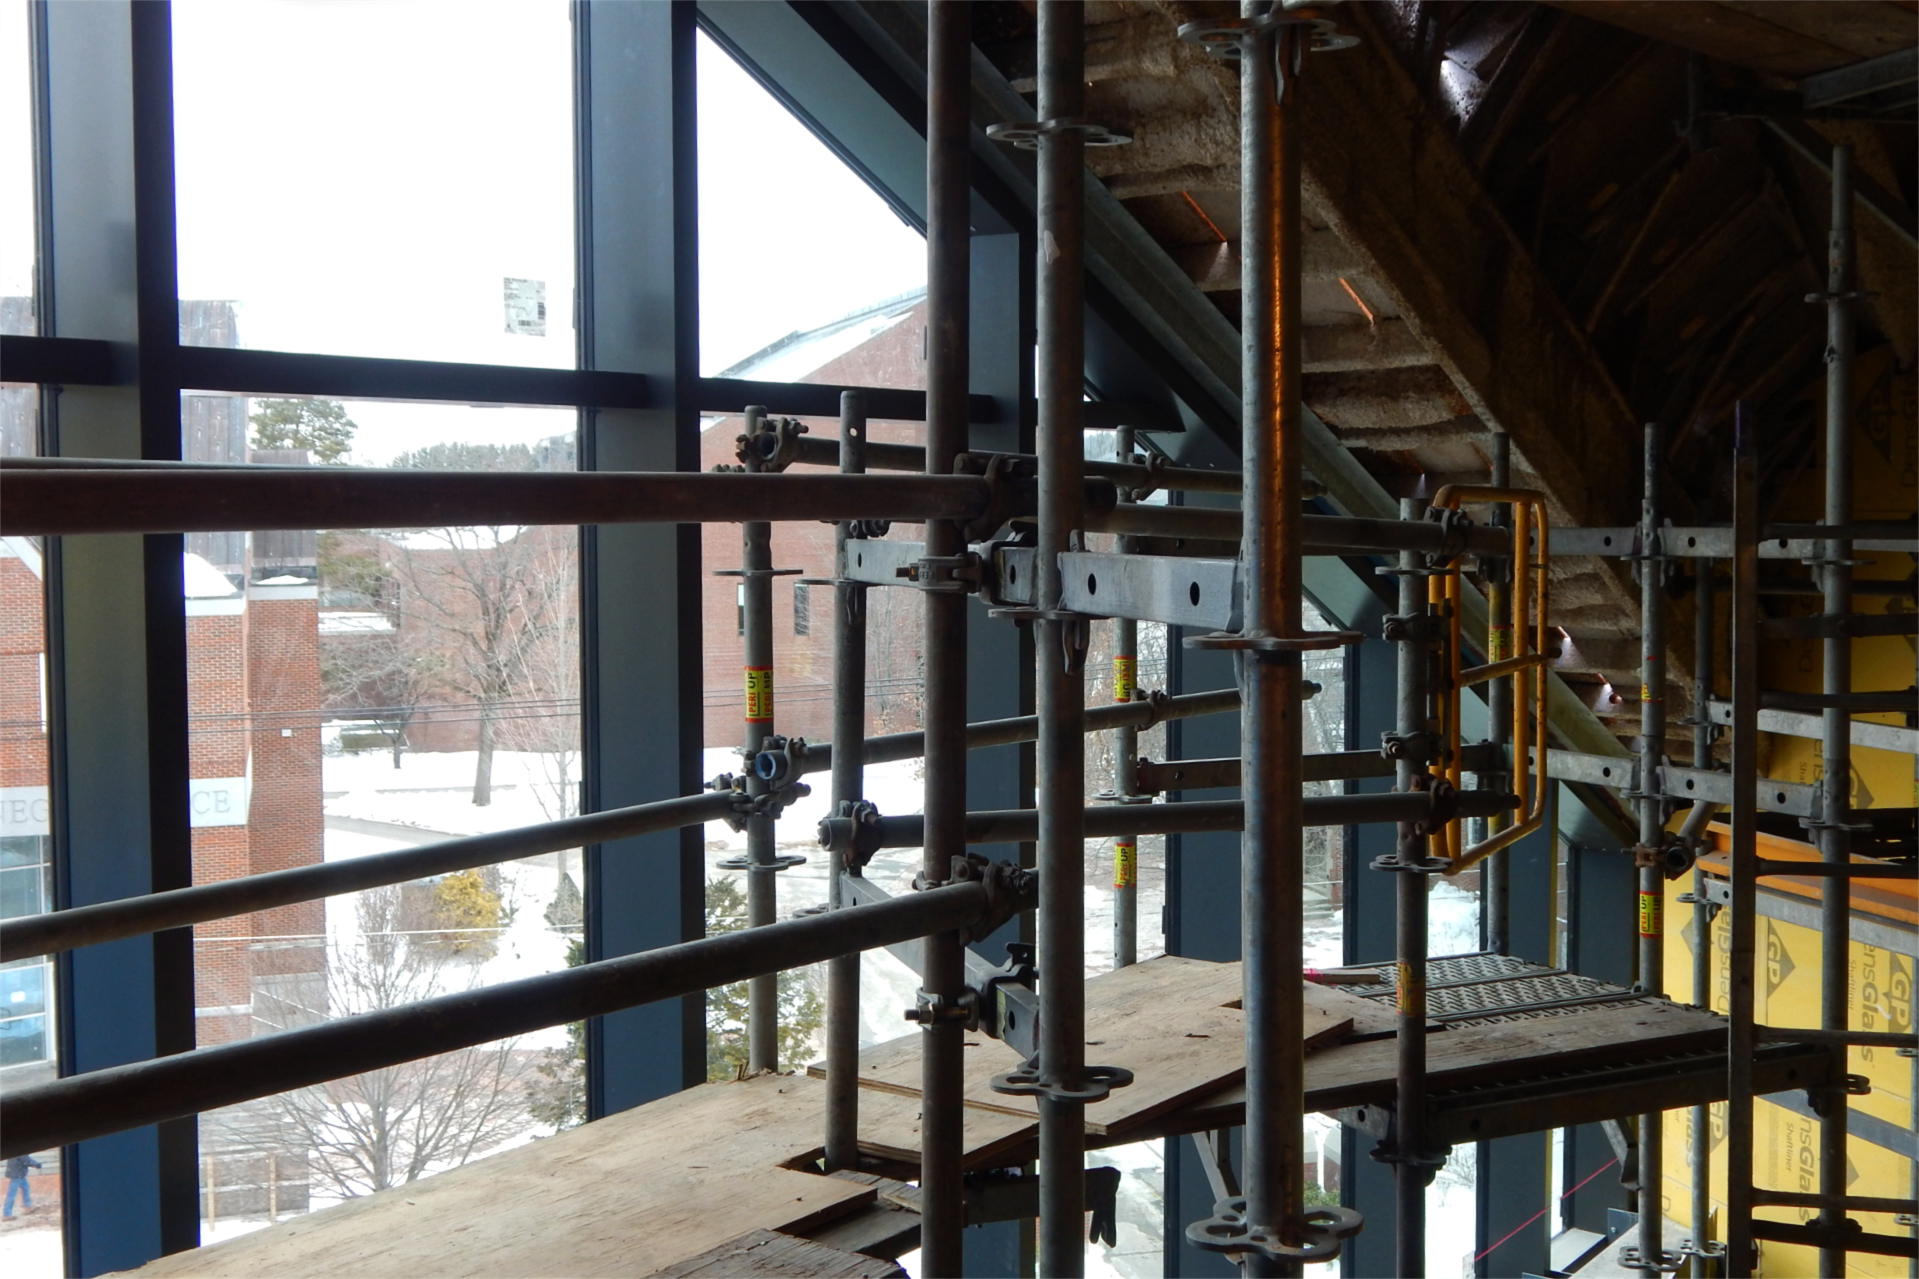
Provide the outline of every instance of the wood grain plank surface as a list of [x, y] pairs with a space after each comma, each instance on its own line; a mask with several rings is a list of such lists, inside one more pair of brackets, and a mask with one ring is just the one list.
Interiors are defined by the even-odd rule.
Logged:
[[424, 1276], [646, 1275], [753, 1230], [802, 1231], [874, 1202], [874, 1187], [779, 1167], [819, 1141], [824, 1089], [807, 1078], [768, 1076], [737, 1083], [703, 1086], [434, 1176], [210, 1246], [159, 1259], [136, 1272], [144, 1276], [194, 1275], [267, 1279], [324, 1274], [420, 1279]]
[[906, 1279], [907, 1272], [895, 1262], [849, 1252], [774, 1231], [753, 1230], [695, 1257], [658, 1271], [659, 1279]]

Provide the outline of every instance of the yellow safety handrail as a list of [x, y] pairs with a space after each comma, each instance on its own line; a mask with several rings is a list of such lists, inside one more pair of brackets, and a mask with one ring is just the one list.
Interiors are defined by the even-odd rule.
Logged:
[[[1429, 578], [1429, 597], [1447, 637], [1438, 702], [1441, 757], [1433, 769], [1456, 789], [1462, 784], [1460, 692], [1464, 687], [1509, 675], [1514, 679], [1511, 739], [1513, 788], [1519, 799], [1519, 820], [1471, 847], [1464, 847], [1460, 820], [1449, 821], [1440, 837], [1450, 864], [1445, 872], [1450, 877], [1541, 828], [1549, 789], [1546, 768], [1547, 684], [1548, 519], [1544, 494], [1536, 490], [1472, 485], [1445, 485], [1434, 496], [1430, 505], [1453, 510], [1468, 502], [1509, 503], [1512, 509], [1512, 593], [1509, 630], [1491, 621], [1486, 648], [1488, 664], [1464, 668], [1460, 632], [1461, 577], [1457, 569]], [[1536, 757], [1530, 773], [1525, 766], [1529, 753]], [[1508, 652], [1516, 639], [1519, 652]]]

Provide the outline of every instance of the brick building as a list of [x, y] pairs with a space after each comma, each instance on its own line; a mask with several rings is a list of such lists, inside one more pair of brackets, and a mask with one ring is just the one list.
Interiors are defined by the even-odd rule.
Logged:
[[[778, 732], [821, 740], [830, 737], [833, 588], [806, 582], [834, 575], [834, 527], [829, 523], [786, 522], [774, 526], [774, 567], [802, 572], [774, 579], [775, 721]], [[720, 377], [909, 389], [924, 388], [924, 297], [916, 292], [812, 330], [787, 336], [722, 372]], [[741, 609], [737, 578], [714, 576], [741, 565], [741, 541], [737, 525], [703, 525], [702, 534], [705, 740], [708, 747], [737, 746], [743, 737]], [[918, 726], [922, 623], [916, 592], [874, 591], [869, 592], [868, 729], [872, 734], [905, 730]], [[703, 470], [736, 463], [735, 448], [743, 419], [730, 416], [702, 422], [701, 463]], [[873, 421], [868, 432], [873, 442], [919, 444], [924, 433], [920, 422]], [[813, 434], [837, 439], [836, 419], [805, 419]]]

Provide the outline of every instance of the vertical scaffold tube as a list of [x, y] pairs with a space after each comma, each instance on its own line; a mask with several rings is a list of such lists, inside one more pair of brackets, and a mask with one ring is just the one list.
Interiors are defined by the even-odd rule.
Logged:
[[[1827, 305], [1827, 404], [1824, 521], [1839, 529], [1851, 523], [1853, 470], [1852, 433], [1854, 326], [1853, 148], [1842, 145], [1833, 150]], [[1851, 765], [1850, 712], [1831, 705], [1823, 711], [1818, 847], [1823, 861], [1843, 865], [1851, 861]], [[1849, 1029], [1850, 893], [1845, 879], [1827, 878], [1821, 886], [1821, 1028], [1831, 1030]], [[1836, 1197], [1847, 1193], [1848, 1102], [1842, 1093], [1828, 1093], [1821, 1115], [1819, 1193]], [[1824, 616], [1839, 619], [1852, 611], [1851, 540], [1834, 536], [1821, 542]], [[1852, 692], [1851, 638], [1833, 633], [1823, 640], [1823, 691], [1830, 696]], [[1845, 1274], [1846, 1249], [1828, 1245], [1820, 1250], [1821, 1274]], [[1848, 1223], [1845, 1210], [1828, 1206], [1814, 1221], [1836, 1231]]]
[[1746, 405], [1736, 407], [1735, 433], [1732, 604], [1729, 625], [1731, 656], [1731, 774], [1732, 780], [1728, 971], [1728, 1093], [1726, 1127], [1727, 1168], [1725, 1273], [1733, 1279], [1749, 1279], [1754, 1269], [1752, 1202], [1754, 1135], [1752, 1054], [1756, 1046], [1755, 960], [1757, 885], [1757, 691], [1758, 489], [1754, 442]]
[[[970, 78], [970, 6], [961, 0], [932, 0], [928, 8], [927, 388], [926, 473], [950, 474], [968, 439], [970, 212], [969, 88]], [[930, 1016], [922, 1022], [921, 1273], [931, 1279], [953, 1279], [962, 1269], [962, 1025], [953, 1018], [963, 984], [961, 941], [954, 931], [927, 937], [922, 946], [921, 986]], [[927, 882], [943, 882], [952, 874], [953, 859], [963, 855], [966, 776], [966, 602], [963, 594], [930, 581], [924, 584], [924, 837], [922, 871]], [[951, 522], [929, 521], [924, 528], [927, 559], [953, 558], [965, 551], [963, 532]]]
[[[835, 584], [835, 628], [831, 792], [831, 811], [844, 816], [863, 796], [867, 602], [865, 585], [840, 577]], [[829, 1171], [858, 1167], [858, 1055], [861, 959], [858, 951], [829, 960], [827, 987], [827, 1078], [825, 1160]], [[848, 390], [841, 395], [840, 468], [843, 474], [863, 473], [867, 430], [863, 393]], [[841, 877], [860, 873], [857, 864], [836, 864], [831, 868], [830, 903], [835, 908], [846, 904]], [[843, 521], [836, 528], [836, 562], [841, 562], [850, 525]]]
[[[1419, 868], [1428, 858], [1428, 837], [1412, 823], [1399, 824], [1396, 852], [1396, 983], [1397, 1037], [1394, 1163], [1396, 1270], [1401, 1279], [1417, 1279], [1425, 1274], [1425, 1192], [1432, 1175], [1423, 1128], [1426, 1087], [1426, 972], [1428, 953], [1428, 877]], [[1429, 614], [1428, 593], [1419, 554], [1405, 551], [1400, 558], [1398, 621], [1403, 631], [1397, 655], [1397, 715], [1399, 739], [1406, 744], [1397, 765], [1397, 790], [1404, 792], [1418, 789], [1427, 770], [1422, 752], [1413, 745], [1424, 740], [1430, 729], [1429, 704], [1432, 629], [1439, 621]], [[1422, 519], [1424, 502], [1408, 498], [1401, 503], [1401, 520]]]
[[[1514, 571], [1524, 571], [1524, 547], [1511, 558], [1500, 563], [1486, 574], [1486, 595], [1489, 623], [1488, 662], [1499, 662], [1515, 656], [1511, 577]], [[1510, 852], [1482, 862], [1484, 882], [1484, 946], [1495, 954], [1506, 954], [1510, 947]], [[1494, 746], [1497, 758], [1503, 758], [1511, 739], [1513, 678], [1508, 676], [1489, 681], [1487, 692], [1488, 739]], [[1503, 431], [1492, 434], [1491, 484], [1496, 488], [1510, 488], [1510, 436]], [[1506, 792], [1511, 786], [1511, 769], [1482, 776], [1479, 784], [1496, 792]], [[1510, 528], [1513, 523], [1508, 503], [1496, 507], [1495, 525]], [[1504, 828], [1509, 819], [1503, 815], [1486, 819], [1488, 836]], [[1512, 761], [1515, 767], [1526, 768], [1526, 761]]]
[[[1137, 963], [1138, 835], [1122, 835], [1113, 839], [1113, 967], [1122, 968]], [[1132, 619], [1114, 619], [1112, 668], [1113, 700], [1116, 704], [1132, 702], [1137, 688], [1137, 649], [1138, 623]], [[1129, 725], [1113, 731], [1113, 790], [1120, 803], [1129, 802], [1137, 787], [1138, 729]], [[1132, 459], [1135, 441], [1133, 427], [1120, 425], [1115, 435], [1116, 455], [1121, 462]], [[1123, 554], [1133, 550], [1132, 538], [1122, 535], [1116, 539], [1116, 550]]]
[[[1300, 534], [1301, 470], [1301, 179], [1297, 82], [1305, 28], [1288, 24], [1264, 26], [1247, 37], [1241, 62], [1242, 412], [1244, 635], [1296, 640], [1302, 633]], [[1301, 657], [1297, 648], [1240, 649], [1242, 786], [1246, 802], [1241, 869], [1243, 997], [1247, 1047], [1244, 1191], [1248, 1227], [1276, 1234], [1289, 1247], [1303, 1245], [1303, 878]], [[1298, 1273], [1298, 1262], [1280, 1262], [1256, 1251], [1244, 1254], [1247, 1275]], [[1242, 15], [1257, 19], [1270, 7], [1259, 0], [1244, 0]]]
[[1084, 1086], [1084, 683], [1085, 619], [1062, 615], [1058, 559], [1079, 522], [1083, 465], [1082, 402], [1084, 397], [1082, 233], [1084, 132], [1073, 126], [1045, 128], [1051, 122], [1076, 121], [1083, 111], [1084, 11], [1078, 0], [1042, 0], [1038, 12], [1038, 114], [1042, 122], [1038, 174], [1038, 508], [1037, 741], [1036, 756], [1040, 898], [1037, 933], [1041, 1016], [1039, 1052], [1040, 1077], [1052, 1091], [1040, 1094], [1040, 1167], [1039, 1272], [1067, 1278], [1084, 1274], [1084, 1100], [1062, 1094]]
[[[744, 753], [747, 794], [756, 797], [767, 793], [770, 785], [759, 777], [752, 763], [767, 738], [775, 733], [773, 651], [771, 522], [748, 521], [741, 524], [743, 553], [740, 586], [744, 680]], [[777, 915], [776, 818], [769, 812], [756, 812], [747, 818], [747, 926], [758, 927], [775, 922]], [[748, 981], [748, 1069], [753, 1073], [778, 1070], [778, 974], [767, 974]], [[748, 472], [760, 471], [762, 458], [755, 446], [765, 410], [755, 405], [746, 409], [745, 430], [749, 444], [742, 457]]]
[[[1664, 840], [1664, 801], [1658, 779], [1665, 745], [1665, 604], [1661, 539], [1663, 435], [1658, 423], [1647, 423], [1644, 432], [1640, 562], [1641, 610], [1641, 733], [1638, 791], [1638, 869], [1637, 932], [1639, 987], [1648, 994], [1663, 994], [1663, 912], [1664, 878], [1658, 855]], [[1638, 1116], [1638, 1248], [1641, 1267], [1648, 1273], [1658, 1274], [1665, 1263], [1662, 1179], [1663, 1116], [1656, 1111]]]
[[[1695, 603], [1694, 670], [1692, 695], [1693, 767], [1700, 770], [1712, 769], [1714, 730], [1708, 709], [1713, 693], [1716, 594], [1714, 561], [1697, 561]], [[1689, 1155], [1691, 1190], [1689, 1251], [1694, 1279], [1706, 1279], [1723, 1255], [1712, 1242], [1710, 1183], [1710, 1112], [1705, 1104], [1691, 1108], [1689, 1127]], [[1705, 870], [1696, 867], [1692, 876], [1693, 975], [1691, 1002], [1699, 1008], [1711, 1008], [1712, 906], [1707, 894]]]

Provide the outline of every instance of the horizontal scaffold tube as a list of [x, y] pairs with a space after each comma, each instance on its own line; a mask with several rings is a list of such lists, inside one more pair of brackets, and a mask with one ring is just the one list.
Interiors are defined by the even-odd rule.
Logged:
[[[1411, 551], [1452, 556], [1461, 553], [1503, 557], [1511, 553], [1511, 530], [1495, 526], [1457, 525], [1449, 530], [1436, 523], [1307, 514], [1300, 517], [1304, 553], [1315, 555]], [[1242, 515], [1236, 510], [1132, 504], [1121, 504], [1101, 513], [1089, 510], [1084, 522], [1087, 531], [1138, 536], [1182, 537], [1235, 543], [1240, 538]]]
[[[1094, 806], [1084, 811], [1084, 834], [1089, 840], [1125, 836], [1243, 830], [1243, 800]], [[1303, 801], [1306, 826], [1411, 822], [1434, 814], [1431, 791], [1307, 797]], [[965, 837], [968, 844], [1029, 842], [1038, 838], [1036, 809], [976, 811], [966, 815]], [[860, 826], [857, 832], [857, 850], [922, 846], [924, 827], [920, 814], [885, 817]], [[1464, 790], [1453, 793], [1456, 807], [1438, 816], [1485, 817], [1511, 811], [1518, 804], [1514, 795], [1490, 791]], [[821, 847], [843, 854], [855, 847], [856, 824], [853, 818], [829, 817], [819, 823]]]
[[[668, 800], [337, 862], [289, 869], [15, 919], [0, 926], [0, 963], [110, 941], [562, 850], [722, 819], [734, 809], [735, 798], [724, 792]], [[1088, 732], [1122, 725], [1147, 726], [1167, 720], [1236, 710], [1238, 693], [1229, 689], [1101, 707], [1088, 713]], [[1034, 739], [1037, 717], [1022, 717], [968, 725], [967, 746], [974, 749]], [[917, 758], [923, 751], [923, 733], [907, 733], [868, 739], [868, 763]], [[808, 744], [799, 758], [802, 773], [830, 768], [831, 744]]]
[[[1236, 688], [1172, 696], [1156, 695], [1143, 700], [1090, 708], [1085, 713], [1085, 732], [1094, 733], [1123, 727], [1148, 728], [1161, 722], [1236, 711], [1240, 702]], [[968, 724], [966, 731], [966, 746], [969, 750], [1034, 741], [1038, 731], [1038, 716], [1025, 716]], [[924, 754], [924, 735], [921, 731], [869, 737], [863, 744], [863, 760], [868, 765], [917, 758]], [[831, 743], [808, 743], [799, 753], [799, 766], [802, 773], [825, 771], [831, 767]]]
[[[907, 521], [976, 519], [988, 511], [1009, 517], [1033, 510], [1033, 483], [955, 475], [858, 475], [602, 472], [503, 473], [310, 467], [165, 470], [153, 468], [20, 468], [0, 465], [0, 535], [496, 526], [877, 519]], [[1088, 481], [1088, 507], [1112, 506], [1117, 493], [1108, 481]]]
[[[1158, 761], [1141, 758], [1136, 765], [1135, 794], [1147, 795], [1167, 792], [1239, 787], [1241, 780], [1241, 761], [1236, 757]], [[1313, 782], [1394, 776], [1398, 763], [1375, 749], [1303, 755], [1302, 760], [1302, 781]], [[1504, 769], [1504, 752], [1482, 742], [1464, 746], [1460, 751], [1462, 771], [1478, 773]]]
[[[1242, 490], [1239, 470], [1221, 471], [1166, 465], [1086, 460], [1082, 463], [1083, 474], [1112, 481], [1125, 487], [1238, 494]], [[924, 471], [924, 450], [920, 446], [867, 441], [863, 449], [863, 460], [869, 469], [900, 471]], [[799, 436], [795, 442], [795, 461], [805, 464], [837, 467], [839, 460], [839, 442], [827, 437]], [[1033, 454], [1011, 454], [1012, 458], [1032, 462]]]
[[712, 793], [667, 800], [345, 860], [292, 868], [10, 920], [0, 929], [0, 963], [143, 934], [575, 848], [721, 820], [735, 809], [734, 795]]
[[9, 1092], [0, 1098], [0, 1158], [29, 1153], [565, 1024], [933, 934], [989, 921], [1008, 905], [1031, 906], [1034, 881], [1000, 875], [990, 881], [973, 880], [818, 915], [806, 916], [307, 1027], [95, 1071]]

